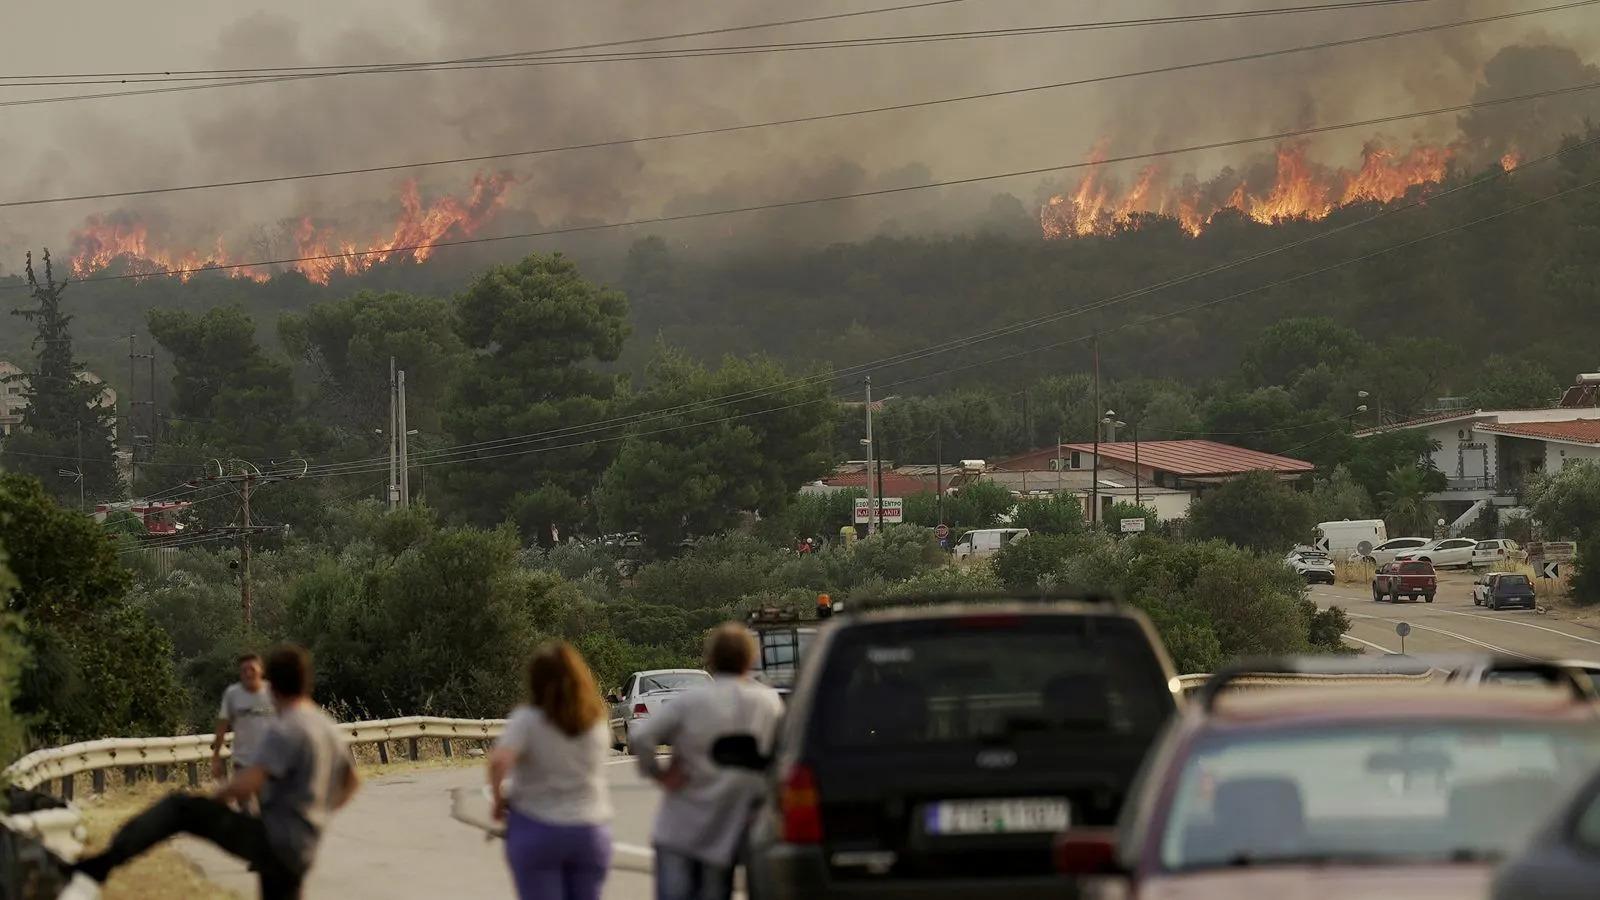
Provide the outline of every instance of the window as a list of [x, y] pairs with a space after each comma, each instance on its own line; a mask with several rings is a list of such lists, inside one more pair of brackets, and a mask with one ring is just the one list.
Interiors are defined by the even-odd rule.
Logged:
[[1082, 452], [1075, 450], [1071, 452], [1069, 465], [1071, 469], [1080, 469], [1084, 467], [1082, 461]]

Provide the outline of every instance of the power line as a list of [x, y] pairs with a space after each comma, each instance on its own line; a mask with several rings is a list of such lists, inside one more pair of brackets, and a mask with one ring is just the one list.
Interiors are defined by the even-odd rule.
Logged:
[[[797, 378], [782, 383], [657, 410], [651, 410], [597, 422], [419, 452], [417, 458], [422, 459], [461, 455], [465, 452], [532, 443], [575, 436], [740, 402], [761, 399], [786, 391], [850, 377], [887, 366], [903, 364], [1027, 331], [1065, 319], [1091, 313], [1308, 245], [1508, 176], [1509, 172], [1502, 169], [1398, 206], [1387, 206], [1365, 217], [1219, 264], [1160, 281], [1076, 307], [1026, 319], [964, 337], [847, 367], [842, 370]], [[1573, 152], [1600, 145], [1600, 138], [1573, 144], [1523, 163], [1518, 169], [1525, 170]], [[363, 466], [383, 459], [377, 458], [311, 466], [311, 472]]]
[[674, 140], [825, 121], [1007, 97], [1257, 60], [1410, 36], [1595, 5], [1599, 0], [1579, 0], [1562, 4], [1343, 39], [1194, 62], [986, 92], [733, 125], [486, 154], [274, 176], [264, 176], [223, 181], [7, 201], [0, 201], [0, 208], [6, 208], [263, 185], [306, 180], [495, 161]]
[[269, 67], [254, 69], [119, 73], [73, 76], [0, 76], [0, 88], [191, 82], [180, 87], [46, 97], [0, 103], [4, 106], [63, 102], [360, 75], [377, 75], [683, 59], [785, 52], [862, 48], [1082, 32], [1177, 24], [1192, 24], [1292, 14], [1409, 5], [1433, 0], [1343, 0], [1317, 5], [1015, 27], [740, 45], [729, 45], [560, 56], [557, 51], [533, 51], [496, 57], [375, 64], [359, 67], [321, 67], [321, 71], [304, 71], [307, 67]]
[[[140, 272], [78, 278], [74, 283], [92, 283], [216, 272], [317, 261], [342, 260], [428, 249], [435, 249], [663, 224], [748, 213], [778, 210], [982, 183], [1220, 149], [1334, 132], [1588, 91], [1600, 88], [1600, 81], [1515, 96], [1478, 101], [1351, 122], [1298, 129], [1092, 160], [896, 187], [773, 202], [698, 212], [665, 215], [501, 235], [426, 242], [373, 249], [184, 268], [159, 268]], [[21, 289], [18, 285], [0, 285], [0, 291]]]
[[[1281, 287], [1382, 256], [1514, 214], [1545, 203], [1600, 186], [1600, 179], [1594, 179], [1491, 214], [1323, 266], [1138, 321], [1098, 330], [1102, 334], [1139, 327]], [[413, 464], [416, 468], [484, 461], [500, 458], [561, 450], [718, 424], [758, 415], [763, 415], [827, 401], [832, 398], [817, 398], [768, 409], [742, 412], [702, 422], [693, 422], [642, 432], [635, 432], [556, 446], [524, 449], [460, 459], [440, 459]], [[936, 372], [905, 378], [885, 386], [891, 388], [1025, 355], [1089, 340], [1090, 335], [1068, 339]], [[318, 478], [377, 472], [379, 468], [370, 467], [363, 470], [315, 473], [304, 476]]]

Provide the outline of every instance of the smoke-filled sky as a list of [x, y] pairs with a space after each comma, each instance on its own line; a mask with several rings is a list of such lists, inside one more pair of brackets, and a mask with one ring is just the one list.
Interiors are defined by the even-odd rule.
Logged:
[[[1552, 4], [1557, 0], [1431, 0], [1389, 7], [1146, 28], [858, 49], [350, 77], [0, 109], [0, 200], [280, 174], [514, 150], [819, 113], [1030, 85], [1310, 43]], [[1497, 87], [1514, 94], [1582, 80], [1600, 42], [1600, 6], [1263, 61], [927, 109], [507, 162], [500, 167], [517, 177], [505, 210], [483, 233], [730, 206], [1060, 164], [1079, 160], [1099, 137], [1116, 154], [1376, 116], [1470, 100], [1485, 77], [1485, 64], [1507, 45], [1557, 45], [1577, 51], [1570, 65], [1547, 54], [1502, 61]], [[286, 0], [257, 4], [202, 0], [59, 0], [10, 8], [3, 70], [9, 74], [387, 62], [490, 55], [896, 5], [906, 0], [749, 0], [738, 4], [680, 0]], [[383, 174], [131, 200], [0, 210], [0, 262], [11, 263], [25, 245], [60, 244], [85, 215], [129, 211], [152, 221], [152, 232], [202, 245], [220, 233], [238, 255], [272, 243], [278, 222], [300, 215], [374, 235], [393, 217], [401, 175]], [[1026, 26], [1287, 5], [1283, 0], [970, 0], [930, 9], [683, 40], [694, 47]], [[992, 193], [1008, 190], [1030, 204], [1040, 198], [1042, 178], [987, 185], [940, 211], [929, 197], [851, 204], [849, 225], [870, 231], [894, 215], [954, 227]], [[1588, 95], [1546, 108], [1535, 126], [1514, 110], [1483, 119], [1491, 129], [1557, 130], [1600, 106]], [[1454, 116], [1387, 128], [1392, 139], [1450, 142], [1463, 136]], [[467, 190], [477, 166], [419, 171], [424, 197]], [[1347, 133], [1318, 141], [1313, 155], [1330, 164], [1349, 165], [1371, 133]], [[1251, 154], [1238, 150], [1173, 161], [1174, 170], [1207, 176]], [[0, 100], [119, 89], [63, 86], [32, 89], [0, 88]], [[1482, 140], [1472, 152], [1497, 156], [1501, 150]], [[1556, 137], [1544, 132], [1516, 139], [1534, 143]]]

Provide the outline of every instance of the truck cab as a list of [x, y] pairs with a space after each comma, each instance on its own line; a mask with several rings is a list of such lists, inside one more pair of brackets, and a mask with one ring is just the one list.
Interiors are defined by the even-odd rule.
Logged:
[[811, 646], [821, 623], [830, 617], [836, 609], [828, 595], [820, 595], [815, 613], [809, 616], [794, 610], [767, 607], [751, 612], [746, 623], [757, 638], [758, 653], [752, 677], [774, 689], [786, 700], [794, 684], [800, 663]]

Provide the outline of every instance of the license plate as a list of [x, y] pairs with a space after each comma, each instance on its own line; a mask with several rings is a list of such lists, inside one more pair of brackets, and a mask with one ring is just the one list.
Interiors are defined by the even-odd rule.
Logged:
[[1055, 832], [1065, 830], [1070, 825], [1070, 807], [1066, 800], [1054, 798], [1020, 798], [1010, 799], [945, 801], [931, 804], [925, 808], [925, 829], [929, 834], [946, 835]]

